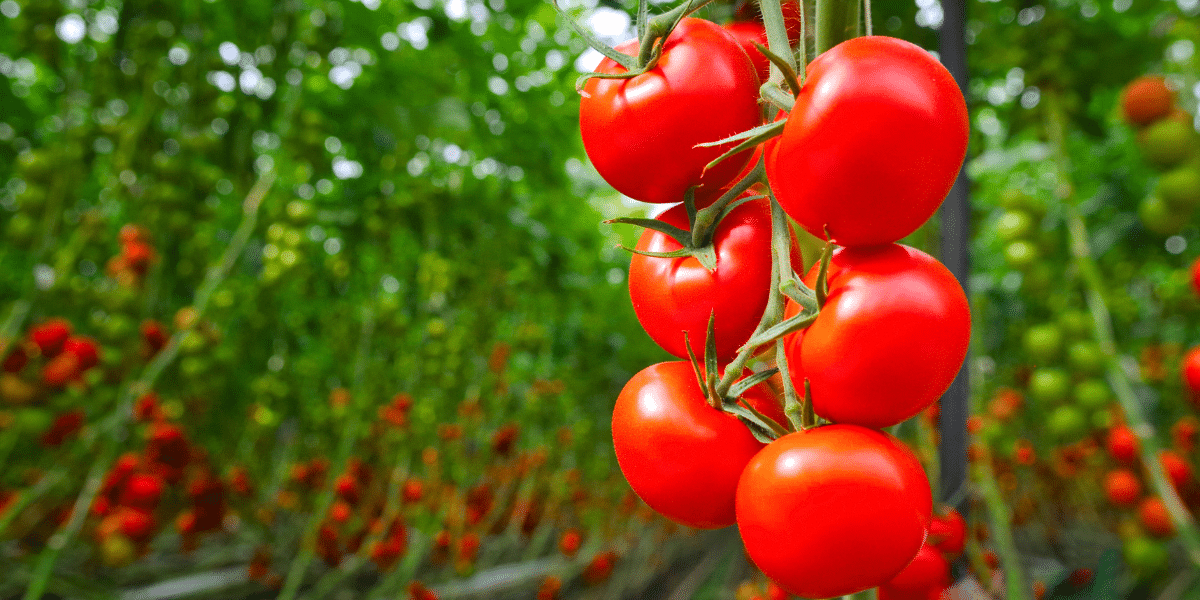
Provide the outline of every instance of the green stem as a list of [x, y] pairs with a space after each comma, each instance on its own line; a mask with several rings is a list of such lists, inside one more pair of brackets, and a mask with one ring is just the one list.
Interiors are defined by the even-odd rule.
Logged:
[[997, 483], [995, 473], [992, 467], [990, 453], [978, 458], [974, 466], [975, 474], [974, 478], [979, 484], [981, 493], [993, 525], [991, 531], [1003, 570], [1007, 593], [1004, 597], [1008, 600], [1029, 600], [1029, 587], [1025, 585], [1026, 579], [1011, 529], [1012, 517], [1003, 495]]
[[[759, 5], [767, 35], [769, 49], [788, 64], [793, 72], [797, 72], [797, 66], [787, 33], [786, 26], [782, 12], [781, 0], [760, 0]], [[773, 63], [770, 68], [770, 76], [768, 81], [777, 85], [784, 81], [783, 71]], [[803, 46], [803, 38], [800, 42]]]
[[1113, 287], [1105, 282], [1092, 254], [1088, 230], [1074, 203], [1069, 201], [1075, 189], [1068, 177], [1071, 169], [1065, 146], [1065, 121], [1057, 96], [1047, 94], [1047, 132], [1053, 148], [1062, 184], [1057, 192], [1064, 206], [1073, 261], [1085, 286], [1085, 296], [1093, 321], [1093, 333], [1106, 359], [1106, 374], [1131, 431], [1139, 438], [1139, 454], [1154, 493], [1161, 498], [1189, 558], [1194, 565], [1200, 566], [1200, 533], [1193, 518], [1180, 499], [1175, 488], [1169, 480], [1159, 460], [1160, 448], [1154, 427], [1146, 416], [1134, 391], [1136, 368], [1126, 369], [1123, 364], [1127, 359], [1118, 352], [1110, 313], [1104, 295], [1105, 291]]
[[816, 52], [817, 56], [840, 43], [859, 35], [860, 5], [859, 0], [816, 0]]

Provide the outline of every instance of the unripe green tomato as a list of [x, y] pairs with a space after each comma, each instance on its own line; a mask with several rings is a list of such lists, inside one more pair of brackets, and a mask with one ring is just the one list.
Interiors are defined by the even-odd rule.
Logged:
[[1035, 244], [1026, 240], [1018, 240], [1008, 243], [1005, 247], [1004, 252], [1006, 263], [1014, 269], [1023, 270], [1031, 266], [1039, 257], [1039, 250]]
[[286, 207], [286, 211], [289, 218], [296, 224], [305, 224], [311, 221], [315, 213], [315, 209], [311, 203], [301, 200], [291, 200]]
[[1032, 361], [1039, 364], [1051, 362], [1060, 356], [1063, 343], [1062, 332], [1056, 324], [1050, 323], [1046, 323], [1032, 326], [1027, 329], [1023, 337], [1024, 348]]
[[53, 420], [51, 414], [46, 410], [42, 408], [24, 408], [16, 411], [14, 422], [17, 428], [22, 431], [29, 433], [40, 434], [48, 428]]
[[1188, 125], [1172, 119], [1163, 119], [1149, 126], [1139, 138], [1143, 152], [1150, 163], [1161, 168], [1167, 168], [1180, 164], [1189, 157], [1194, 145], [1194, 132]]
[[1041, 218], [1045, 215], [1046, 209], [1045, 203], [1040, 199], [1036, 198], [1016, 189], [1010, 189], [1002, 193], [1000, 203], [1002, 207], [1011, 211], [1027, 211], [1031, 216], [1034, 221]]
[[1069, 374], [1061, 368], [1053, 367], [1041, 367], [1034, 370], [1029, 380], [1029, 396], [1040, 403], [1047, 404], [1059, 403], [1067, 399], [1070, 392], [1071, 382]]
[[1047, 417], [1046, 426], [1049, 433], [1058, 440], [1066, 442], [1072, 442], [1080, 439], [1087, 434], [1090, 424], [1088, 413], [1079, 407], [1069, 404], [1065, 404], [1054, 408]]
[[1111, 401], [1111, 396], [1108, 384], [1103, 380], [1096, 378], [1090, 378], [1082, 381], [1075, 385], [1074, 392], [1075, 403], [1084, 408], [1091, 410], [1102, 409], [1107, 407]]
[[1034, 219], [1027, 211], [1021, 210], [1007, 210], [1001, 216], [996, 225], [996, 233], [998, 238], [1003, 241], [1008, 242], [1014, 241], [1021, 238], [1027, 237], [1033, 232], [1034, 226]]
[[1157, 194], [1175, 210], [1190, 210], [1200, 205], [1200, 172], [1192, 168], [1186, 167], [1180, 167], [1172, 170], [1162, 175], [1157, 184], [1156, 189]]
[[1164, 544], [1140, 535], [1126, 541], [1124, 547], [1125, 560], [1134, 576], [1143, 579], [1149, 579], [1166, 571], [1169, 559], [1169, 554]]
[[1086, 311], [1073, 309], [1064, 311], [1060, 313], [1057, 320], [1064, 333], [1069, 337], [1078, 338], [1087, 338], [1091, 336], [1093, 325], [1093, 321], [1091, 315]]
[[1157, 196], [1151, 195], [1142, 200], [1138, 209], [1138, 214], [1143, 226], [1151, 232], [1163, 236], [1176, 235], [1185, 226], [1190, 218], [1190, 211], [1174, 208], [1161, 198]]
[[180, 359], [179, 367], [181, 374], [186, 377], [194, 379], [203, 375], [209, 369], [209, 361], [204, 356], [186, 356]]
[[1103, 372], [1105, 367], [1105, 357], [1100, 347], [1096, 342], [1089, 340], [1081, 340], [1071, 344], [1068, 348], [1068, 365], [1080, 372], [1090, 375], [1097, 375]]
[[204, 336], [198, 331], [193, 330], [185, 333], [180, 340], [179, 348], [181, 353], [188, 355], [194, 355], [199, 354], [205, 351], [207, 346], [207, 341]]
[[139, 330], [136, 321], [130, 316], [123, 314], [111, 314], [104, 318], [102, 323], [98, 323], [100, 334], [105, 341], [114, 342], [130, 338]]
[[1113, 424], [1113, 418], [1111, 410], [1106, 408], [1093, 411], [1091, 418], [1091, 423], [1093, 428], [1097, 430], [1108, 430]]

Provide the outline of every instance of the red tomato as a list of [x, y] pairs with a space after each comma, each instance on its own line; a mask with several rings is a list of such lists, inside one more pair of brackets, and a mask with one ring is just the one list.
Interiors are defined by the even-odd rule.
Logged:
[[71, 333], [72, 329], [70, 322], [61, 318], [52, 318], [32, 328], [29, 333], [29, 339], [37, 345], [44, 356], [52, 357], [58, 354]]
[[1136, 460], [1139, 446], [1139, 442], [1135, 434], [1126, 425], [1114, 425], [1109, 431], [1106, 441], [1106, 447], [1111, 457], [1119, 463], [1127, 465], [1131, 464]]
[[929, 544], [952, 560], [962, 554], [965, 545], [966, 531], [966, 523], [963, 517], [957, 510], [950, 508], [943, 514], [935, 515], [931, 522], [929, 532]]
[[62, 347], [62, 352], [73, 354], [78, 358], [79, 368], [82, 372], [90, 369], [98, 364], [99, 360], [97, 343], [92, 338], [80, 336], [72, 336], [65, 341]]
[[[692, 527], [709, 529], [725, 527], [734, 524], [734, 499], [738, 480], [746, 464], [763, 446], [735, 416], [708, 406], [689, 362], [676, 361], [656, 364], [642, 370], [627, 383], [616, 401], [612, 426], [613, 441], [619, 466], [634, 492], [653, 509], [675, 522]], [[776, 420], [783, 419], [780, 403], [764, 385], [758, 385], [744, 396], [750, 404]]]
[[1144, 499], [1139, 506], [1138, 510], [1139, 520], [1148, 533], [1157, 537], [1168, 537], [1174, 534], [1174, 525], [1164, 503], [1159, 497], [1152, 496]]
[[827, 226], [833, 240], [844, 247], [892, 243], [914, 231], [937, 210], [957, 176], [967, 148], [968, 124], [965, 101], [951, 74], [926, 51], [906, 41], [882, 36], [853, 38], [825, 52], [808, 66], [806, 80], [775, 151], [767, 154], [767, 176], [784, 210], [815, 236], [824, 239]]
[[[917, 249], [891, 244], [867, 248], [845, 248], [835, 251], [829, 265], [827, 301], [814, 323], [790, 344], [787, 357], [796, 389], [802, 390], [805, 376], [810, 382], [815, 413], [836, 422], [883, 428], [913, 417], [934, 402], [947, 389], [965, 360], [970, 334], [970, 314], [965, 294], [953, 275], [935, 259]], [[810, 287], [815, 286], [818, 266], [814, 265], [804, 280]]]
[[1172, 450], [1162, 450], [1159, 455], [1160, 463], [1163, 468], [1166, 475], [1176, 489], [1181, 490], [1185, 488], [1190, 484], [1193, 475], [1191, 467], [1183, 456]]
[[761, 81], [765, 81], [769, 78], [771, 64], [768, 58], [756, 48], [755, 42], [764, 46], [769, 46], [765, 28], [761, 22], [749, 21], [734, 21], [723, 26], [739, 43], [751, 60]]
[[[759, 125], [762, 119], [759, 103], [759, 81], [752, 62], [733, 37], [718, 26], [702, 19], [684, 18], [665, 41], [659, 62], [652, 70], [630, 79], [588, 79], [580, 105], [580, 126], [586, 153], [602, 177], [621, 193], [638, 200], [656, 203], [681, 202], [687, 189], [699, 184], [715, 192], [731, 180], [751, 157], [748, 151], [726, 160], [706, 172], [704, 166], [724, 153], [730, 147], [694, 148], [697, 144], [716, 141]], [[597, 68], [598, 73], [622, 73], [625, 69], [606, 57]], [[619, 45], [616, 50], [636, 56], [639, 43], [635, 40]]]
[[[680, 358], [688, 358], [683, 332], [688, 332], [691, 346], [697, 357], [703, 357], [709, 315], [715, 311], [715, 334], [718, 359], [722, 362], [729, 362], [756, 329], [767, 303], [770, 285], [771, 253], [771, 220], [768, 200], [763, 199], [746, 203], [734, 209], [718, 224], [713, 240], [717, 255], [716, 269], [711, 273], [693, 257], [663, 258], [634, 254], [630, 264], [629, 287], [632, 303], [640, 323], [654, 341], [668, 352]], [[681, 247], [673, 238], [647, 228], [635, 248], [642, 251], [671, 252]], [[678, 205], [659, 217], [664, 222], [686, 230], [688, 226], [684, 205]], [[802, 265], [798, 242], [792, 237], [792, 264], [797, 267]]]
[[1200, 406], [1200, 345], [1190, 349], [1184, 357], [1181, 366], [1181, 372], [1184, 384], [1186, 389], [1189, 393], [1189, 397], [1194, 405]]
[[1142, 488], [1139, 478], [1130, 470], [1123, 468], [1119, 468], [1110, 471], [1105, 475], [1104, 482], [1105, 494], [1110, 502], [1118, 506], [1133, 506], [1141, 496]]
[[1167, 115], [1174, 106], [1174, 97], [1162, 76], [1142, 76], [1129, 83], [1122, 92], [1122, 111], [1127, 121], [1135, 125], [1147, 125]]
[[807, 598], [833, 598], [878, 586], [892, 579], [913, 559], [924, 542], [932, 511], [932, 498], [926, 475], [914, 453], [898, 440], [886, 433], [854, 425], [830, 425], [792, 433], [777, 439], [752, 458], [746, 466], [737, 489], [736, 504], [737, 524], [747, 552], [757, 567], [789, 593]]
[[949, 563], [936, 548], [926, 545], [921, 548], [914, 559], [898, 574], [890, 581], [878, 587], [878, 600], [937, 600], [948, 597], [946, 591], [952, 583]]

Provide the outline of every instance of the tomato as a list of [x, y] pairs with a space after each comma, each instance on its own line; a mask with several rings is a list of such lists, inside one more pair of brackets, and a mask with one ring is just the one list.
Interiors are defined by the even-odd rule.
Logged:
[[1200, 258], [1197, 258], [1192, 264], [1190, 268], [1190, 281], [1193, 289], [1197, 295], [1200, 295]]
[[1024, 348], [1034, 362], [1039, 363], [1054, 361], [1060, 353], [1063, 345], [1063, 334], [1057, 325], [1052, 323], [1046, 323], [1029, 327], [1025, 332], [1023, 338]]
[[[619, 395], [614, 409], [612, 427], [613, 441], [618, 463], [631, 488], [647, 505], [667, 518], [684, 525], [708, 529], [725, 527], [734, 524], [734, 499], [738, 480], [746, 464], [763, 446], [735, 416], [708, 405], [690, 363], [678, 361], [655, 364], [640, 371], [627, 383]], [[779, 422], [784, 422], [781, 404], [765, 385], [758, 385], [744, 396], [750, 404]]]
[[1181, 373], [1185, 387], [1189, 394], [1191, 401], [1195, 404], [1200, 405], [1200, 345], [1190, 349], [1186, 354], [1183, 359], [1181, 367]]
[[829, 425], [791, 433], [771, 443], [748, 462], [738, 484], [736, 502], [737, 522], [747, 553], [757, 567], [789, 593], [808, 598], [831, 598], [864, 590], [888, 582], [912, 560], [924, 542], [931, 517], [932, 499], [926, 476], [916, 456], [903, 443], [886, 433], [854, 425]]
[[880, 586], [878, 590], [878, 600], [941, 600], [943, 593], [952, 583], [949, 563], [936, 548], [927, 545], [921, 547], [915, 558], [898, 574], [890, 581]]
[[1138, 507], [1138, 514], [1139, 520], [1148, 533], [1157, 537], [1168, 537], [1174, 535], [1174, 525], [1163, 501], [1159, 497], [1151, 496], [1142, 500]]
[[[642, 326], [656, 343], [668, 352], [680, 358], [688, 358], [683, 332], [688, 332], [691, 346], [697, 357], [703, 357], [710, 313], [715, 313], [715, 334], [718, 359], [726, 363], [735, 356], [739, 347], [749, 339], [760, 321], [769, 296], [771, 261], [771, 222], [769, 201], [763, 199], [745, 203], [731, 211], [718, 225], [713, 237], [717, 256], [716, 269], [711, 273], [693, 257], [660, 258], [634, 254], [629, 269], [629, 290], [635, 312]], [[671, 252], [681, 247], [672, 237], [647, 228], [635, 248], [642, 251]], [[686, 230], [688, 225], [685, 207], [679, 204], [659, 217], [664, 222]], [[797, 241], [793, 235], [791, 262], [798, 269], [802, 264]]]
[[1131, 470], [1123, 468], [1119, 468], [1108, 472], [1105, 476], [1103, 483], [1107, 499], [1115, 505], [1126, 507], [1134, 505], [1141, 498], [1142, 488], [1140, 480]]
[[[748, 150], [705, 171], [704, 167], [731, 147], [694, 148], [697, 144], [716, 141], [759, 125], [762, 119], [759, 103], [759, 80], [753, 63], [733, 37], [718, 26], [702, 19], [684, 18], [664, 42], [661, 56], [654, 69], [630, 79], [588, 79], [580, 105], [580, 125], [585, 151], [601, 176], [620, 193], [644, 202], [663, 203], [681, 202], [687, 189], [697, 184], [715, 192], [730, 181], [751, 157]], [[623, 73], [626, 69], [606, 57], [597, 68], [598, 73]], [[636, 55], [639, 43], [635, 40], [619, 45], [616, 50]]]
[[966, 523], [963, 517], [957, 510], [951, 508], [946, 510], [943, 514], [935, 515], [930, 523], [928, 543], [952, 560], [962, 554], [965, 545], [966, 533]]
[[1136, 461], [1140, 444], [1137, 437], [1126, 425], [1116, 425], [1109, 430], [1106, 440], [1106, 447], [1110, 456], [1119, 463], [1129, 465]]
[[907, 41], [882, 36], [849, 39], [824, 53], [808, 65], [807, 76], [775, 151], [767, 155], [767, 176], [784, 210], [811, 233], [824, 240], [826, 226], [834, 242], [846, 247], [892, 243], [916, 230], [937, 210], [957, 177], [967, 149], [968, 123], [965, 101], [952, 75], [925, 50]]
[[769, 77], [771, 63], [767, 57], [759, 51], [755, 45], [756, 42], [764, 46], [769, 46], [765, 28], [761, 22], [749, 21], [734, 21], [723, 26], [739, 43], [753, 63], [756, 71], [761, 81], [766, 81]]
[[[966, 296], [955, 278], [940, 262], [920, 251], [906, 246], [893, 244], [869, 248], [843, 248], [834, 252], [829, 265], [827, 302], [813, 324], [790, 343], [787, 357], [796, 389], [802, 390], [805, 376], [810, 382], [815, 413], [833, 421], [879, 428], [891, 426], [917, 414], [935, 401], [947, 389], [965, 360], [970, 334], [970, 316]], [[804, 279], [811, 288], [816, 285], [818, 265], [814, 265]]]
[[1183, 490], [1190, 485], [1193, 479], [1193, 473], [1190, 465], [1183, 456], [1172, 450], [1162, 450], [1159, 456], [1160, 463], [1165, 473], [1177, 491]]
[[1163, 76], [1142, 76], [1129, 83], [1122, 92], [1122, 110], [1127, 121], [1135, 125], [1146, 125], [1167, 115], [1174, 106], [1174, 95], [1166, 85]]
[[1029, 385], [1029, 396], [1042, 404], [1052, 404], [1062, 402], [1069, 396], [1071, 388], [1071, 378], [1069, 372], [1057, 367], [1040, 367], [1031, 374]]

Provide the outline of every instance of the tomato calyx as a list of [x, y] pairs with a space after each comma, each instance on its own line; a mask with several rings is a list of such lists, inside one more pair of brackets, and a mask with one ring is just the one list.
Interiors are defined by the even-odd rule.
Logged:
[[582, 95], [588, 95], [583, 90], [585, 83], [592, 78], [609, 79], [631, 79], [647, 72], [655, 67], [660, 57], [666, 39], [683, 19], [713, 0], [691, 0], [664, 13], [650, 17], [646, 0], [640, 0], [637, 19], [638, 57], [623, 53], [602, 42], [589, 28], [581, 26], [560, 7], [557, 0], [552, 0], [553, 8], [561, 14], [570, 27], [586, 41], [589, 46], [625, 69], [623, 73], [585, 73], [576, 80], [576, 91]]
[[680, 245], [680, 249], [668, 252], [645, 251], [620, 245], [618, 247], [633, 253], [659, 258], [693, 257], [710, 272], [716, 271], [717, 263], [717, 254], [713, 239], [718, 225], [722, 218], [744, 203], [765, 198], [761, 195], [743, 195], [753, 183], [758, 182], [765, 171], [761, 159], [759, 164], [741, 181], [711, 205], [697, 210], [694, 198], [694, 187], [685, 193], [684, 203], [688, 217], [689, 229], [685, 230], [654, 218], [622, 217], [606, 220], [606, 224], [628, 224], [660, 232], [672, 238]]

